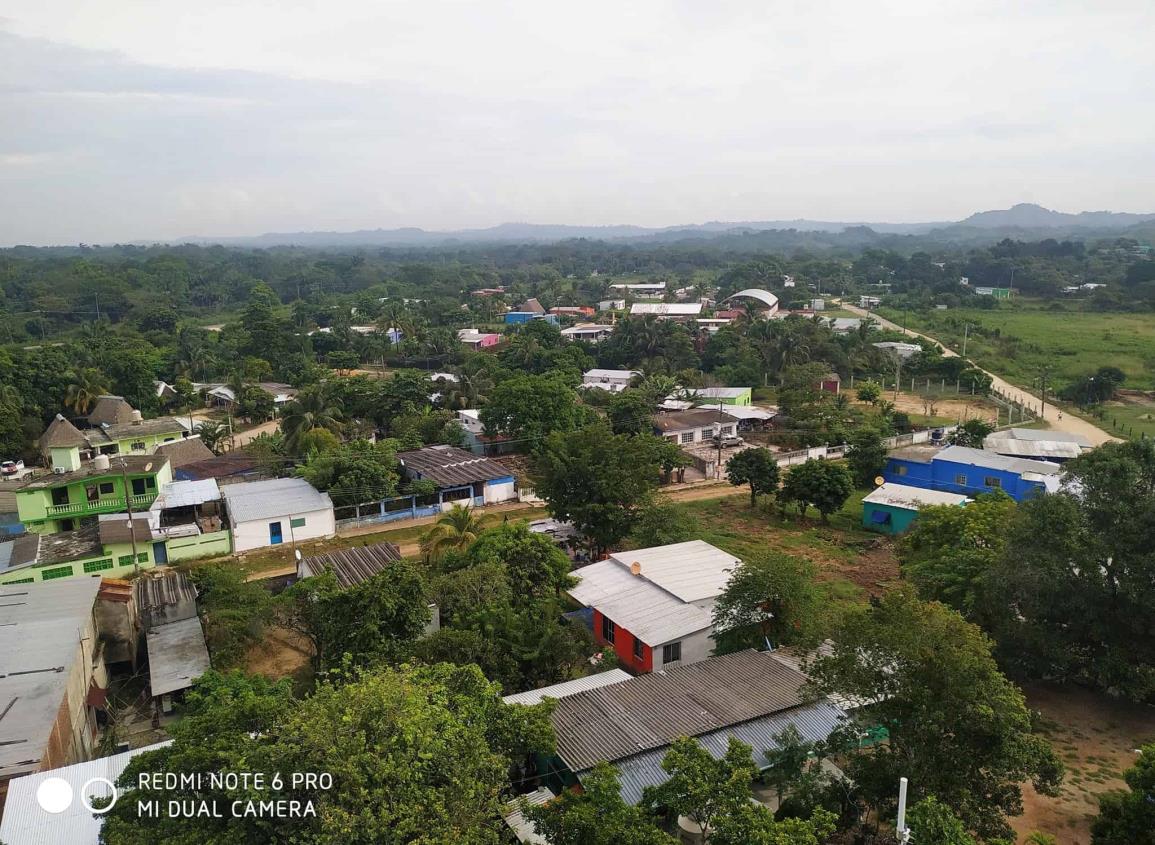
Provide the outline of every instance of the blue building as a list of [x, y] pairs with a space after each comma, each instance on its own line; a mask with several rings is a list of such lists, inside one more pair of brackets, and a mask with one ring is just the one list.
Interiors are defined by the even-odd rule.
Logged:
[[1004, 456], [989, 451], [959, 446], [951, 446], [941, 450], [932, 446], [917, 446], [897, 450], [889, 456], [883, 475], [886, 482], [971, 496], [1001, 489], [1017, 502], [1036, 494], [1058, 489], [1061, 466], [1052, 463]]
[[538, 313], [529, 311], [510, 311], [505, 314], [504, 322], [508, 325], [524, 324], [536, 319], [545, 321], [554, 324], [558, 324], [558, 315]]

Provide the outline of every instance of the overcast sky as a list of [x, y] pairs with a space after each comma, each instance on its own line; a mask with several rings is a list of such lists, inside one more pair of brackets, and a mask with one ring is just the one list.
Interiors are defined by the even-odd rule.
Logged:
[[960, 219], [973, 211], [1030, 201], [1061, 210], [1155, 211], [1155, 3], [1150, 0], [912, 0], [908, 2], [669, 0], [554, 2], [330, 0], [7, 0], [0, 13], [0, 243], [64, 243], [410, 226], [442, 230], [507, 222], [667, 225], [688, 222], [792, 219], [907, 222]]

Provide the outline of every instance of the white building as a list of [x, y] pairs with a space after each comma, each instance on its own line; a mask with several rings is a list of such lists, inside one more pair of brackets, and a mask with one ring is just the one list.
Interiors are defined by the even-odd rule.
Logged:
[[335, 521], [332, 501], [328, 494], [319, 492], [304, 480], [297, 478], [282, 478], [225, 485], [221, 490], [228, 522], [233, 534], [233, 552], [240, 553], [262, 547], [332, 537], [335, 533]]
[[712, 609], [741, 560], [699, 539], [665, 546], [615, 553], [607, 559], [575, 571], [579, 583], [567, 591], [574, 599], [593, 610], [593, 632], [597, 642], [613, 646], [620, 662], [637, 672], [649, 672], [708, 659], [713, 649]]
[[603, 300], [598, 302], [598, 311], [603, 311], [624, 310], [626, 306], [626, 299], [610, 299], [608, 300]]
[[735, 435], [737, 428], [738, 419], [729, 413], [729, 405], [726, 411], [710, 409], [694, 409], [660, 413], [653, 416], [653, 424], [660, 436], [680, 445], [687, 445], [711, 441], [716, 433], [726, 436]]
[[914, 355], [923, 352], [922, 347], [918, 344], [893, 341], [886, 341], [872, 343], [873, 347], [898, 355], [902, 360], [906, 360]]
[[633, 379], [639, 375], [639, 371], [623, 370], [599, 369], [595, 368], [583, 373], [583, 388], [598, 388], [614, 393], [622, 391], [630, 385]]
[[561, 331], [561, 335], [567, 339], [595, 343], [611, 335], [614, 327], [610, 325], [589, 323], [582, 323]]
[[701, 314], [703, 307], [702, 302], [688, 303], [645, 303], [640, 302], [632, 304], [630, 312], [630, 316], [643, 316], [652, 315], [662, 319], [674, 319], [679, 320], [696, 318]]

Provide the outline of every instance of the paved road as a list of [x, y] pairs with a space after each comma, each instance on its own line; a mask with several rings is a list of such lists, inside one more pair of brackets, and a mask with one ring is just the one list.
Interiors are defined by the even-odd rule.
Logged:
[[[1050, 403], [1043, 405], [1043, 416], [1049, 425], [1067, 432], [1079, 434], [1087, 438], [1094, 446], [1119, 440], [1092, 423], [1070, 414], [1063, 414], [1062, 409]], [[841, 307], [861, 317], [868, 317], [886, 328], [900, 332], [912, 337], [921, 337], [940, 345], [943, 349], [944, 357], [958, 357], [956, 353], [939, 340], [931, 336], [904, 329], [900, 326], [876, 314], [842, 301]], [[1039, 408], [1041, 401], [1039, 396], [1016, 385], [1011, 384], [996, 374], [983, 370], [991, 379], [994, 387], [1022, 404]]]

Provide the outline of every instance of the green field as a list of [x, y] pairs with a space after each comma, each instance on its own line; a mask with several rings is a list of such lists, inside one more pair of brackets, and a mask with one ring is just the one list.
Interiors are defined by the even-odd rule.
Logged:
[[[1046, 364], [1051, 367], [1051, 380], [1060, 387], [1103, 366], [1116, 366], [1127, 375], [1126, 388], [1155, 389], [1155, 314], [1105, 313], [1070, 310], [1058, 311], [1027, 306], [1001, 307], [995, 310], [956, 309], [906, 314], [908, 327], [932, 335], [957, 351], [961, 351], [965, 324], [971, 324], [967, 345], [967, 356], [980, 365], [1022, 386], [1029, 386]], [[878, 313], [899, 324], [903, 323], [903, 312], [883, 308]]]

